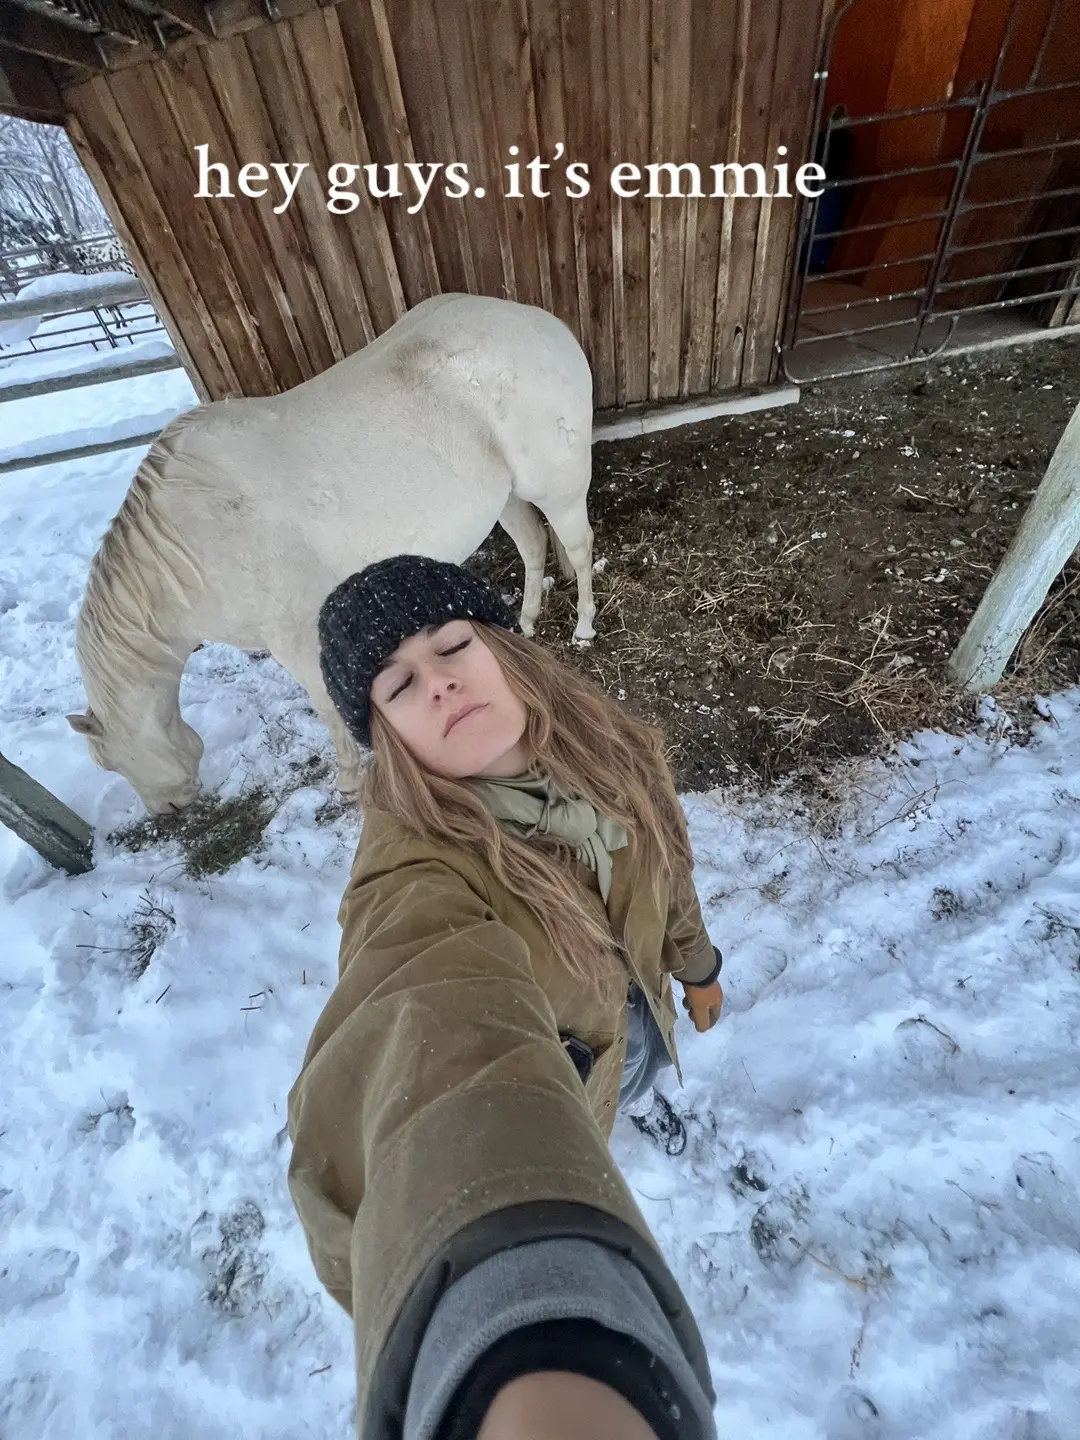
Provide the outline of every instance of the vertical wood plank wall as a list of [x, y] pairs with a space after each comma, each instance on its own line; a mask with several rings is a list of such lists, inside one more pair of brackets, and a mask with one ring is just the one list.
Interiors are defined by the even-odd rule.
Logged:
[[[68, 128], [206, 398], [274, 393], [304, 381], [381, 333], [406, 309], [438, 291], [461, 290], [515, 299], [551, 309], [574, 330], [592, 362], [597, 409], [686, 398], [766, 383], [775, 371], [775, 342], [787, 294], [796, 212], [793, 199], [619, 198], [608, 186], [616, 162], [697, 162], [711, 191], [710, 164], [735, 161], [775, 164], [782, 143], [793, 169], [807, 158], [810, 97], [823, 0], [405, 0], [338, 0], [217, 40], [191, 44], [67, 89]], [[416, 194], [372, 201], [359, 184], [360, 206], [347, 216], [326, 209], [325, 176], [330, 163], [465, 162], [486, 198], [448, 199], [438, 182], [421, 210], [408, 214]], [[280, 187], [263, 199], [198, 200], [196, 144], [236, 175], [241, 163], [310, 162], [290, 207], [279, 215]], [[565, 160], [586, 161], [593, 186], [584, 199], [566, 198], [562, 163], [547, 171], [550, 198], [502, 198], [509, 147], [550, 160], [561, 141]]]

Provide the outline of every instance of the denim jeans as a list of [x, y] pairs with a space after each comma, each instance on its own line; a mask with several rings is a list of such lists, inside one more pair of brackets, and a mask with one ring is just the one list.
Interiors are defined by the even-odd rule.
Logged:
[[628, 1033], [626, 1055], [618, 1102], [620, 1110], [640, 1100], [650, 1092], [661, 1068], [672, 1065], [662, 1034], [643, 993], [636, 984], [631, 984], [628, 999]]

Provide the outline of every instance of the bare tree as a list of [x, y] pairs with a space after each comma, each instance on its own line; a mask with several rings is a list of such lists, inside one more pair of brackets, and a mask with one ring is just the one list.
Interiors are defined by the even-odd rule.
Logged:
[[58, 126], [38, 124], [0, 115], [0, 248], [42, 245], [111, 231], [111, 224], [65, 132]]

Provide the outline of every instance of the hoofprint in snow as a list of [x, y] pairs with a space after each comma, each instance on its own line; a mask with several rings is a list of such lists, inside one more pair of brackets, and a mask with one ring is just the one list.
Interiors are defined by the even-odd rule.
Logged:
[[[613, 1149], [700, 1319], [714, 1367], [719, 1435], [776, 1440], [1070, 1440], [1079, 1432], [1080, 1186], [1080, 692], [1052, 699], [1030, 736], [1013, 734], [991, 714], [969, 739], [921, 734], [892, 763], [863, 767], [828, 836], [785, 792], [691, 796], [686, 803], [709, 931], [726, 953], [727, 1016], [707, 1037], [679, 1028], [687, 1088], [664, 1087], [688, 1116], [688, 1150], [670, 1161], [620, 1121]], [[353, 1390], [350, 1324], [316, 1283], [286, 1191], [285, 1096], [336, 974], [336, 910], [357, 833], [356, 818], [322, 810], [328, 792], [303, 783], [304, 764], [327, 744], [298, 687], [271, 662], [210, 646], [192, 657], [181, 696], [186, 715], [207, 739], [203, 783], [226, 798], [263, 785], [284, 796], [259, 852], [219, 876], [191, 879], [176, 849], [125, 850], [101, 838], [94, 872], [75, 880], [56, 873], [1, 829], [3, 1106], [0, 1116], [0, 1433], [10, 1440], [347, 1436]], [[126, 784], [95, 769], [62, 717], [83, 701], [73, 654], [74, 619], [89, 558], [141, 455], [131, 452], [11, 475], [0, 484], [0, 749], [93, 822], [102, 838], [141, 812]], [[24, 437], [191, 404], [179, 373], [14, 405]]]

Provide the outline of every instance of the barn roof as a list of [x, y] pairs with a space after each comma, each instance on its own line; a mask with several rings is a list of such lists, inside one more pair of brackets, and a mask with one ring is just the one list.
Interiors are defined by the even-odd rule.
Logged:
[[[570, 326], [592, 364], [598, 410], [683, 401], [771, 383], [796, 242], [798, 200], [782, 193], [717, 204], [684, 193], [685, 172], [746, 155], [761, 167], [770, 156], [807, 154], [819, 36], [834, 0], [811, 0], [810, 10], [786, 0], [512, 0], [0, 0], [0, 110], [63, 123], [201, 398], [275, 394], [293, 388], [368, 343], [429, 294], [460, 291], [500, 296], [548, 309]], [[299, 166], [294, 201], [240, 187], [245, 203], [219, 205], [201, 167], [208, 159], [219, 179], [253, 166]], [[476, 203], [462, 204], [453, 184], [431, 183], [419, 205], [396, 184], [404, 169], [454, 163]], [[667, 195], [616, 192], [605, 180], [616, 164], [671, 166]], [[500, 185], [511, 146], [547, 160], [547, 184], [526, 195]]]
[[64, 114], [58, 92], [96, 73], [116, 70], [152, 57], [156, 53], [220, 37], [311, 8], [319, 0], [0, 0], [0, 112], [34, 120], [62, 123]]

